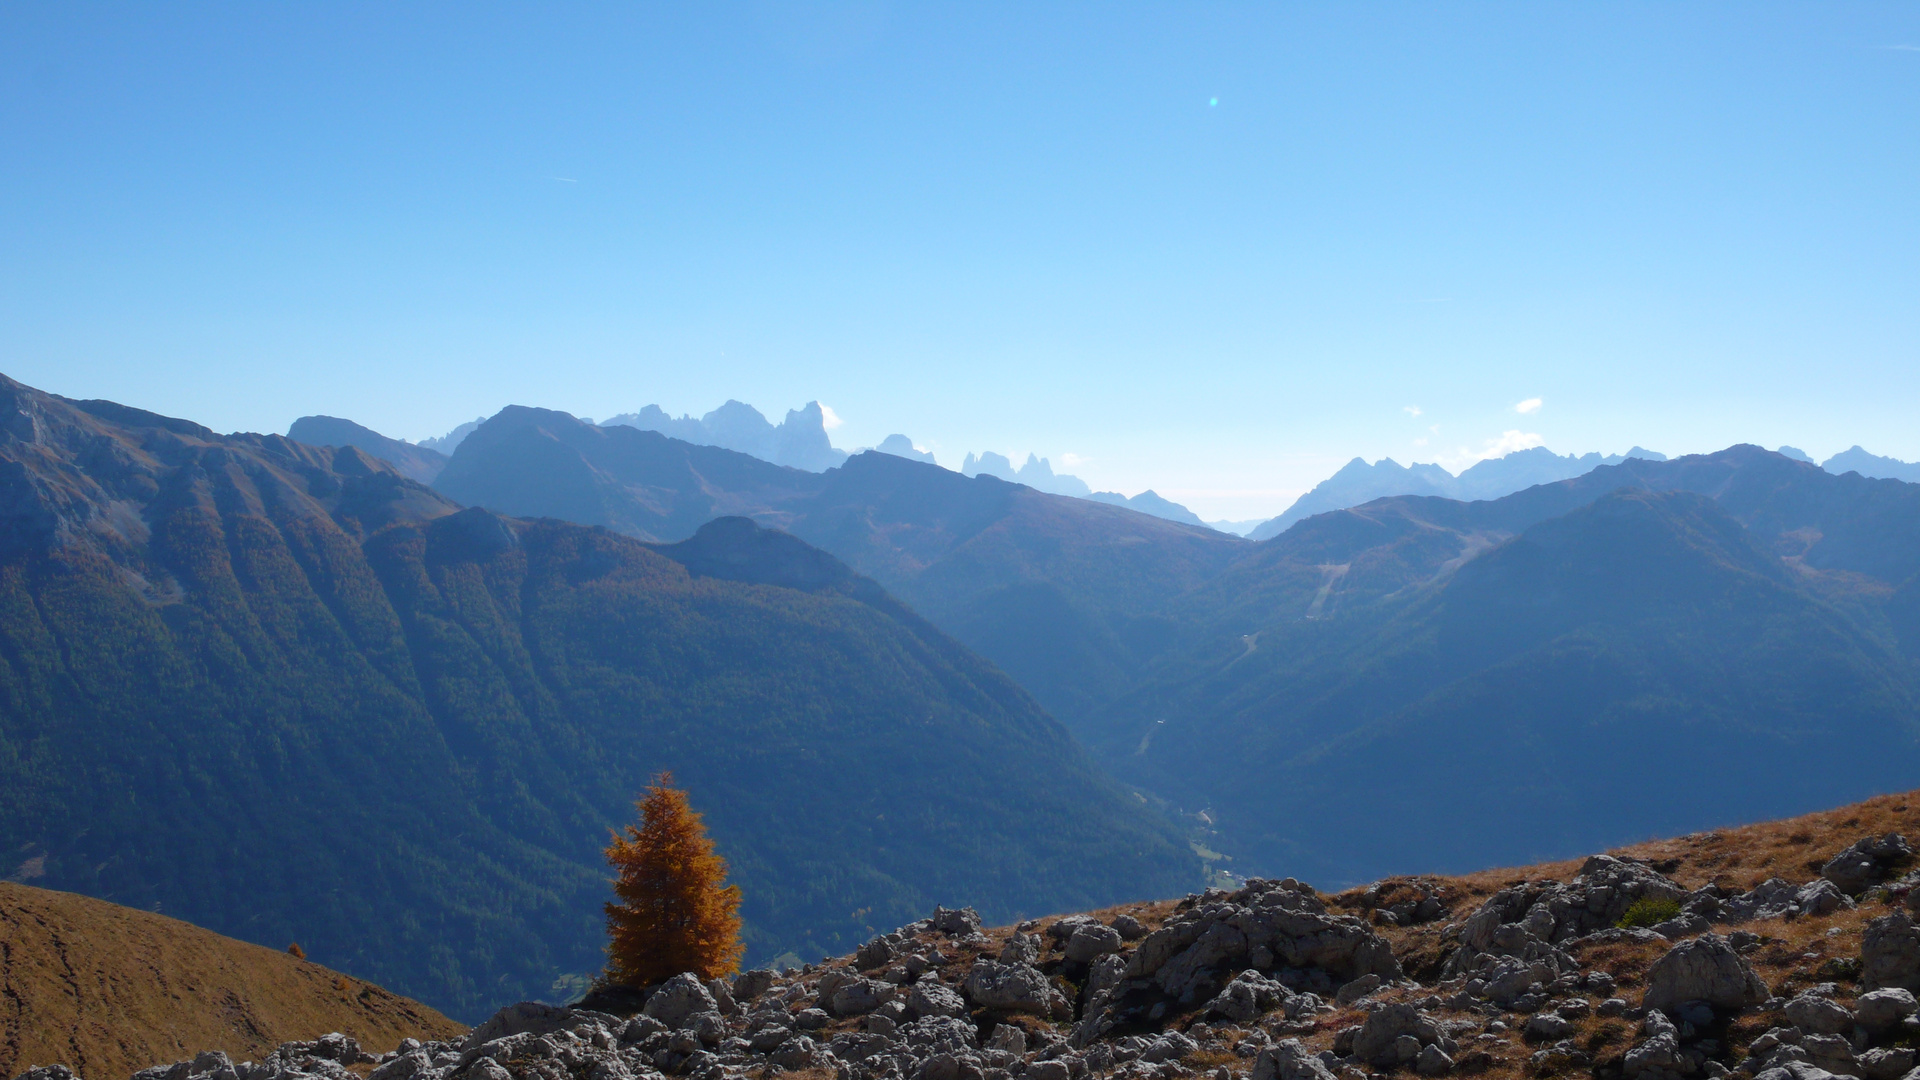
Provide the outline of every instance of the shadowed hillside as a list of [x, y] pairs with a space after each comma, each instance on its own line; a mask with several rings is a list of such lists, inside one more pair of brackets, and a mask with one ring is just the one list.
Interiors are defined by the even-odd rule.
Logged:
[[434, 486], [454, 499], [516, 515], [557, 517], [655, 540], [676, 541], [717, 515], [743, 515], [801, 536], [902, 597], [937, 625], [1009, 673], [1068, 726], [1128, 688], [1139, 670], [1171, 642], [1170, 626], [1156, 609], [1222, 570], [1249, 546], [1239, 538], [1084, 499], [1051, 495], [985, 476], [970, 477], [884, 453], [863, 453], [820, 475], [776, 466], [749, 456], [626, 427], [596, 428], [563, 413], [512, 406], [485, 423], [461, 445]]
[[1067, 733], [1006, 677], [830, 556], [743, 522], [720, 523], [666, 554], [605, 530], [463, 509], [354, 449], [313, 448], [276, 436], [216, 436], [199, 426], [105, 403], [74, 403], [6, 382], [0, 411], [0, 848], [40, 868], [36, 883], [154, 909], [268, 946], [299, 940], [314, 959], [472, 1018], [502, 1001], [554, 995], [600, 966], [605, 839], [651, 774], [669, 767], [692, 794], [744, 890], [750, 960], [831, 951], [941, 899], [1011, 914], [1179, 888], [1199, 872], [1173, 828], [1090, 767]]
[[[1920, 772], [1920, 724], [1910, 605], [1920, 564], [1920, 487], [1835, 475], [1755, 447], [1665, 462], [1634, 460], [1483, 504], [1404, 496], [1306, 520], [1168, 608], [1184, 644], [1125, 700], [1083, 725], [1092, 746], [1124, 776], [1209, 810], [1239, 868], [1356, 881], [1418, 856], [1451, 868], [1571, 852], [1722, 819], [1790, 814], [1829, 799], [1898, 787]], [[1393, 798], [1353, 799], [1355, 791], [1393, 791]]]

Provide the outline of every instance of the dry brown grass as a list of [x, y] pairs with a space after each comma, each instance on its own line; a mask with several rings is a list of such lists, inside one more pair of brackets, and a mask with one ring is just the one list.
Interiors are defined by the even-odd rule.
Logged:
[[235, 1060], [256, 1059], [283, 1041], [313, 1038], [336, 1030], [354, 1036], [372, 1053], [390, 1050], [404, 1037], [442, 1038], [466, 1029], [426, 1006], [279, 951], [236, 941], [177, 920], [75, 895], [0, 882], [0, 1077], [42, 1065], [64, 1062], [88, 1080], [122, 1080], [136, 1069], [189, 1057], [200, 1050], [223, 1049]]

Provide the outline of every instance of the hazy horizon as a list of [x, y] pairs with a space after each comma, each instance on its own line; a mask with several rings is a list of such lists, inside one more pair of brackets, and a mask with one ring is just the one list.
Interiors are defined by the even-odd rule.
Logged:
[[841, 419], [836, 446], [871, 446], [899, 431], [953, 466], [968, 452], [1035, 453], [1100, 490], [1154, 490], [1212, 520], [1271, 516], [1353, 457], [1460, 466], [1498, 449], [1543, 444], [1558, 453], [1707, 452], [1740, 442], [1920, 459], [1916, 165], [1920, 165], [1920, 9], [1900, 5], [1365, 8], [915, 6], [848, 3], [661, 10], [468, 6], [148, 9], [15, 5], [0, 10], [0, 132], [11, 152], [0, 178], [0, 371], [56, 394], [112, 399], [230, 430], [281, 431], [298, 415], [333, 414], [415, 442], [514, 402], [602, 419], [649, 404], [697, 416], [734, 397], [770, 416], [818, 399]]

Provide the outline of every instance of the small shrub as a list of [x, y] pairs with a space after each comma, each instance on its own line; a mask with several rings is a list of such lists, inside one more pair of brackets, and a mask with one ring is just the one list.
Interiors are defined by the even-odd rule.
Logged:
[[1856, 957], [1834, 957], [1825, 961], [1816, 972], [1822, 980], [1833, 981], [1854, 981], [1859, 978], [1862, 967], [1862, 961]]
[[306, 954], [303, 948], [297, 943], [290, 943], [286, 950], [288, 954], [297, 959], [303, 960], [306, 959]]
[[1653, 926], [1678, 916], [1681, 911], [1680, 905], [1676, 900], [1651, 897], [1642, 897], [1630, 906], [1616, 925], [1620, 928], [1644, 928]]

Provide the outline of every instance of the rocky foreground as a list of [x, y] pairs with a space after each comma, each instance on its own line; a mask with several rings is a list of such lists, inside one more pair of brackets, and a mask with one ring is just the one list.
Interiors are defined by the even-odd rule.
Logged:
[[[852, 956], [791, 972], [749, 971], [725, 982], [682, 975], [644, 992], [597, 994], [574, 1008], [525, 1003], [505, 1009], [460, 1039], [402, 1045], [376, 1058], [342, 1035], [282, 1046], [260, 1062], [235, 1064], [219, 1051], [137, 1073], [134, 1080], [634, 1080], [665, 1076], [717, 1080], [794, 1073], [820, 1080], [1160, 1080], [1205, 1075], [1215, 1080], [1360, 1080], [1381, 1074], [1610, 1077], [1919, 1080], [1920, 875], [1903, 834], [1858, 834], [1864, 818], [1908, 813], [1896, 796], [1793, 832], [1785, 822], [1745, 836], [1709, 833], [1524, 875], [1397, 879], [1332, 897], [1294, 881], [1249, 880], [1241, 889], [986, 930], [970, 910], [947, 910], [870, 941]], [[24, 1073], [22, 1080], [68, 1080], [56, 1065]], [[1812, 850], [1853, 825], [1856, 842]], [[1799, 859], [1799, 874], [1774, 873], [1783, 860]]]

